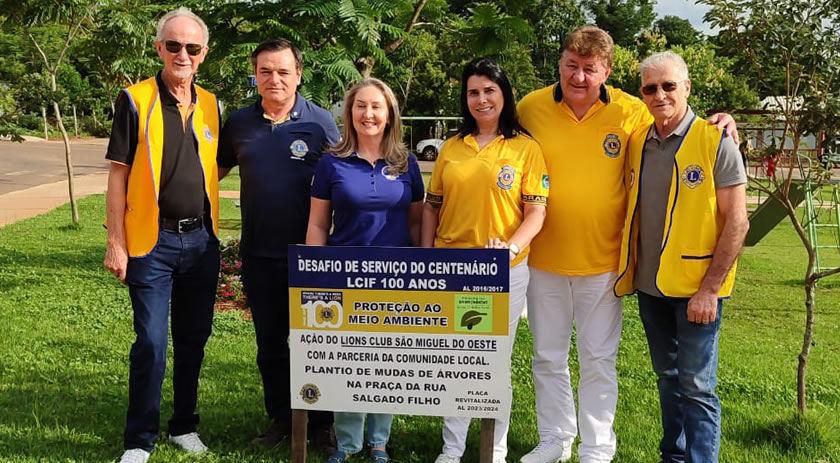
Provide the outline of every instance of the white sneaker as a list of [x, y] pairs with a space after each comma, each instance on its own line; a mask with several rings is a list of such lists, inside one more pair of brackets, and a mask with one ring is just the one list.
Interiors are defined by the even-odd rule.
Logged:
[[565, 440], [553, 437], [540, 442], [532, 451], [522, 457], [520, 463], [550, 463], [565, 462], [571, 459], [572, 453], [572, 440]]
[[136, 448], [134, 449], [130, 449], [125, 451], [121, 457], [118, 463], [146, 463], [150, 457], [150, 453], [142, 449]]
[[436, 459], [434, 463], [460, 463], [460, 457], [453, 456], [441, 453]]
[[176, 436], [169, 435], [169, 441], [174, 444], [189, 452], [199, 454], [208, 451], [208, 447], [201, 441], [197, 432], [194, 432]]

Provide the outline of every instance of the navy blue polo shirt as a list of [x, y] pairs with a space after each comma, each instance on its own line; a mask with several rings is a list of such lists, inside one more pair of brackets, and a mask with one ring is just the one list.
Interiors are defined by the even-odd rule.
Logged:
[[411, 203], [424, 200], [424, 183], [414, 155], [409, 155], [408, 170], [398, 176], [390, 175], [387, 163], [380, 158], [373, 167], [368, 161], [355, 154], [342, 158], [331, 155], [324, 156], [318, 164], [312, 186], [312, 197], [330, 201], [333, 214], [333, 230], [328, 239], [328, 245], [349, 246], [411, 246], [408, 218]]
[[326, 148], [337, 143], [340, 138], [336, 124], [330, 113], [308, 101], [298, 93], [288, 121], [275, 125], [265, 117], [260, 97], [254, 104], [238, 110], [230, 115], [222, 130], [217, 160], [219, 166], [225, 168], [239, 167], [241, 182], [240, 192], [242, 221], [240, 253], [243, 257], [249, 256], [286, 259], [288, 244], [304, 244], [310, 209], [310, 187], [316, 166]]

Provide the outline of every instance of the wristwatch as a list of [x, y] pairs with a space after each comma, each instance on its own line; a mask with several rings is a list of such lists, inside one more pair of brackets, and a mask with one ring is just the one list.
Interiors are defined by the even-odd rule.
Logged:
[[519, 247], [516, 243], [509, 243], [509, 247], [507, 248], [515, 255], [513, 256], [518, 256], [518, 255], [521, 251]]

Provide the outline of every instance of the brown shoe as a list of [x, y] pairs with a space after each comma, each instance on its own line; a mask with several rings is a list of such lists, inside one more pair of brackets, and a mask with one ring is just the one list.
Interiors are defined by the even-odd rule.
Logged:
[[268, 448], [272, 448], [289, 435], [291, 430], [289, 422], [279, 422], [273, 419], [270, 426], [261, 434], [252, 440], [252, 444], [259, 445]]
[[332, 425], [328, 425], [315, 429], [311, 438], [311, 442], [315, 449], [324, 456], [328, 456], [331, 455], [337, 451], [337, 444], [334, 429]]

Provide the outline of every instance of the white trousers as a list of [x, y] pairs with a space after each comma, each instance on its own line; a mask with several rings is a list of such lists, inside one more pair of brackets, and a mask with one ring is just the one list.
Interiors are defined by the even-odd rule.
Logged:
[[[529, 270], [526, 259], [510, 269], [509, 288], [509, 338], [510, 350], [507, 355], [512, 355], [519, 320], [524, 308], [529, 278]], [[442, 453], [452, 456], [460, 457], [465, 453], [468, 430], [471, 418], [463, 417], [445, 417], [442, 434], [444, 443]], [[495, 419], [493, 459], [504, 459], [507, 454], [507, 436], [509, 425], [509, 416], [503, 420]], [[508, 387], [508, 400], [512, 400], [512, 387]]]
[[[571, 276], [559, 275], [531, 268], [530, 282], [527, 293], [529, 325], [533, 335], [534, 353], [532, 366], [535, 386], [538, 430], [542, 441], [551, 436], [572, 441], [580, 432], [581, 442], [578, 451], [581, 463], [611, 461], [615, 453], [616, 441], [613, 426], [618, 390], [616, 362], [622, 323], [621, 299], [614, 296], [613, 287], [616, 277], [616, 272], [587, 276]], [[568, 363], [573, 322], [576, 328], [580, 375], [578, 387], [579, 411], [577, 419]]]

